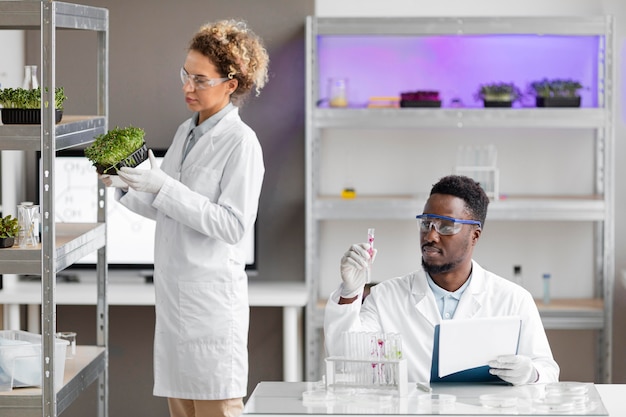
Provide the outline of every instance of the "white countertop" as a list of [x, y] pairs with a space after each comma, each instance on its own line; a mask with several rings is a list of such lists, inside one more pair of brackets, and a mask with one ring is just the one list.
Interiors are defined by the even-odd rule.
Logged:
[[[573, 414], [561, 412], [544, 413], [536, 411], [531, 405], [533, 399], [540, 398], [546, 387], [541, 384], [517, 387], [502, 385], [468, 384], [438, 384], [434, 386], [433, 394], [452, 394], [456, 396], [456, 402], [453, 408], [444, 410], [425, 407], [418, 401], [420, 395], [427, 395], [413, 386], [407, 397], [400, 399], [396, 397], [386, 402], [375, 403], [373, 395], [359, 397], [352, 395], [340, 400], [308, 403], [303, 401], [302, 392], [315, 389], [315, 383], [307, 382], [261, 382], [257, 386], [247, 402], [244, 411], [244, 415], [257, 415], [283, 417], [345, 415], [355, 416], [390, 415], [466, 415], [479, 416], [508, 415], [556, 415]], [[586, 410], [574, 413], [578, 415], [606, 415], [618, 417], [626, 416], [626, 385], [610, 384], [589, 384], [588, 396], [591, 404]], [[491, 394], [513, 395], [519, 399], [517, 409], [507, 408], [488, 408], [480, 404], [479, 396], [486, 393]]]

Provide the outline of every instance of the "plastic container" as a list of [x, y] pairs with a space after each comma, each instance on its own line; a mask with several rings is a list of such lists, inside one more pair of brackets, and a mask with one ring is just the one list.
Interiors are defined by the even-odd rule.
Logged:
[[[41, 335], [17, 330], [5, 330], [0, 332], [0, 390], [8, 390], [21, 387], [41, 386], [42, 371], [41, 366], [42, 339]], [[67, 341], [55, 338], [55, 368], [54, 383], [57, 390], [61, 388], [64, 376]]]
[[551, 275], [548, 273], [544, 273], [543, 276], [543, 303], [546, 305], [550, 304], [551, 297], [550, 296], [550, 283]]

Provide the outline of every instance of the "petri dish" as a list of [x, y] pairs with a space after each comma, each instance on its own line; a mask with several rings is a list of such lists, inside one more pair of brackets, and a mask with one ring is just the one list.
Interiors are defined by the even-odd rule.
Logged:
[[435, 409], [447, 409], [453, 407], [456, 401], [456, 396], [448, 394], [434, 394], [423, 394], [418, 396], [418, 405]]
[[533, 401], [533, 407], [536, 411], [544, 413], [552, 413], [556, 412], [560, 413], [565, 412], [570, 412], [575, 410], [574, 402], [563, 402], [562, 398], [551, 397], [547, 397], [542, 399], [537, 399]]
[[572, 403], [575, 410], [584, 410], [591, 406], [590, 397], [586, 394], [578, 395], [565, 394], [557, 393], [547, 393], [545, 399], [553, 402]]
[[318, 403], [324, 403], [334, 401], [335, 395], [325, 390], [313, 390], [311, 391], [304, 391], [302, 394], [302, 399], [303, 403], [313, 404], [313, 403], [317, 404]]
[[389, 394], [377, 393], [370, 393], [368, 394], [362, 393], [354, 395], [351, 399], [352, 401], [364, 406], [377, 408], [381, 408], [389, 406], [392, 404], [393, 396]]
[[572, 395], [586, 395], [588, 391], [588, 384], [579, 382], [557, 382], [555, 383], [551, 383], [546, 385], [545, 390], [547, 395], [551, 394]]
[[333, 387], [330, 391], [336, 401], [351, 401], [354, 396], [355, 396], [356, 392], [354, 389], [345, 387]]
[[516, 407], [518, 402], [518, 398], [513, 396], [509, 396], [494, 394], [484, 394], [479, 397], [480, 402], [484, 407], [493, 408], [505, 408]]

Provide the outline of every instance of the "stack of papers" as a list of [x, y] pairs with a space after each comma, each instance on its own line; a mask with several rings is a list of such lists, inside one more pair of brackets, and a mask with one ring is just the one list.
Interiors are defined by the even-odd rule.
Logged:
[[501, 355], [517, 354], [521, 327], [521, 318], [514, 316], [505, 317], [447, 320], [443, 321], [435, 330], [435, 341], [433, 357], [433, 374], [430, 378], [437, 382], [437, 377], [444, 381], [446, 377], [455, 377], [454, 382], [468, 381], [466, 382], [500, 379], [489, 374], [488, 362], [495, 359]]

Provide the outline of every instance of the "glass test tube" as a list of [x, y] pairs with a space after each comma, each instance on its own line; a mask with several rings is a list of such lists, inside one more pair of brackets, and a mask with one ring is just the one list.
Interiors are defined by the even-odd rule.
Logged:
[[375, 229], [373, 228], [368, 228], [368, 242], [370, 245], [368, 252], [370, 256], [370, 258], [366, 272], [366, 283], [370, 283], [371, 281], [371, 271], [372, 259], [374, 252], [374, 237]]

